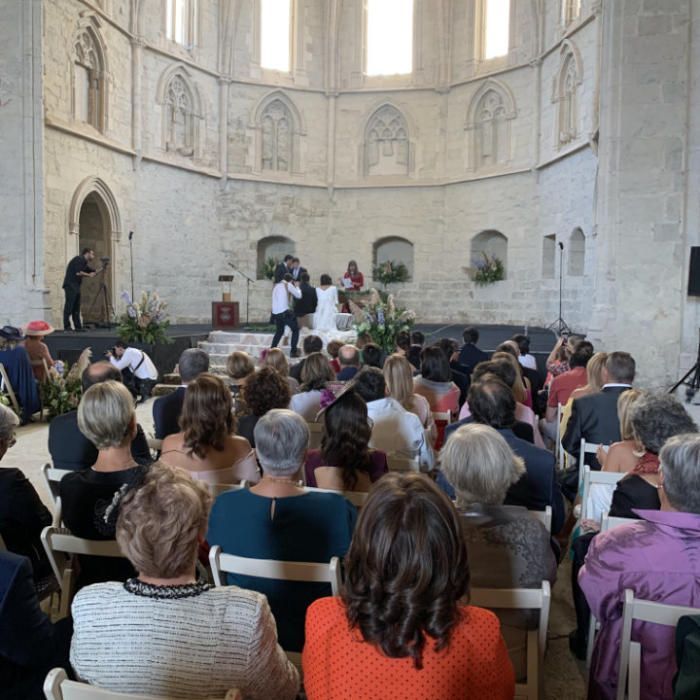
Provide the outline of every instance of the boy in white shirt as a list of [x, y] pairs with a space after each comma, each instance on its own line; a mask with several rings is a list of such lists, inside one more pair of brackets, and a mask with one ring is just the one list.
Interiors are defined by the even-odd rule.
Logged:
[[291, 357], [299, 357], [299, 351], [297, 347], [299, 334], [299, 328], [296, 317], [289, 307], [289, 294], [300, 300], [302, 295], [301, 290], [293, 283], [291, 274], [287, 273], [282, 280], [274, 285], [272, 292], [272, 319], [276, 326], [276, 329], [271, 346], [273, 349], [277, 346], [283, 335], [285, 326], [289, 327], [292, 332], [291, 341]]

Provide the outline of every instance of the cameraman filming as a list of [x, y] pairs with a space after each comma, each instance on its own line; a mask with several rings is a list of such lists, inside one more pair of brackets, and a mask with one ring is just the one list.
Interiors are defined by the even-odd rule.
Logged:
[[112, 349], [106, 353], [111, 364], [122, 372], [123, 382], [135, 398], [140, 394], [140, 398], [136, 403], [143, 402], [151, 396], [152, 390], [158, 378], [158, 372], [151, 358], [142, 350], [127, 346], [123, 341], [118, 341]]

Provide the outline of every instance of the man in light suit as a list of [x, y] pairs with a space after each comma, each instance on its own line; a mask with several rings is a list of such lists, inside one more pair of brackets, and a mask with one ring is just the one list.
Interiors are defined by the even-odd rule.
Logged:
[[178, 367], [181, 380], [181, 385], [173, 392], [157, 399], [153, 405], [153, 415], [156, 439], [161, 440], [170, 435], [180, 432], [179, 420], [184, 400], [187, 384], [209, 369], [209, 355], [199, 348], [189, 348], [184, 351], [179, 358]]

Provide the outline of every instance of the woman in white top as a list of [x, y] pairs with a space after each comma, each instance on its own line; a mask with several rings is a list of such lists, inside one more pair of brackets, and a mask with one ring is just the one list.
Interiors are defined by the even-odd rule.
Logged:
[[328, 382], [334, 381], [334, 374], [326, 357], [321, 352], [314, 352], [306, 357], [301, 373], [302, 382], [299, 393], [292, 396], [289, 405], [289, 409], [302, 416], [308, 422], [315, 422], [320, 408], [322, 392]]
[[338, 295], [337, 288], [333, 285], [331, 277], [326, 274], [322, 274], [320, 280], [320, 286], [316, 288], [317, 302], [317, 306], [314, 316], [314, 329], [321, 331], [333, 331], [337, 330], [336, 321], [336, 315], [338, 312]]
[[229, 689], [238, 689], [247, 700], [293, 700], [299, 690], [299, 675], [278, 644], [276, 626], [266, 598], [259, 593], [235, 587], [216, 588], [196, 579], [196, 561], [199, 542], [206, 530], [210, 501], [207, 491], [180, 471], [157, 463], [150, 468], [142, 485], [124, 496], [115, 534], [121, 549], [139, 573], [125, 583], [110, 582], [87, 586], [78, 593], [72, 604], [74, 630], [69, 661], [80, 680], [112, 691], [178, 698], [223, 698]]
[[258, 482], [259, 474], [254, 453], [246, 438], [235, 435], [235, 421], [232, 411], [231, 393], [220, 378], [204, 372], [190, 383], [186, 390], [180, 421], [182, 431], [165, 438], [162, 445], [161, 461], [171, 466], [185, 469], [192, 478], [214, 484], [232, 484], [244, 480]]

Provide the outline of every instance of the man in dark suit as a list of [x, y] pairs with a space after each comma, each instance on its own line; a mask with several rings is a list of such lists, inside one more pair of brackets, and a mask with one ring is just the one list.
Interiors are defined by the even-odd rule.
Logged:
[[67, 266], [63, 283], [65, 301], [63, 317], [64, 328], [67, 332], [71, 330], [70, 320], [72, 319], [74, 328], [77, 332], [82, 329], [80, 314], [81, 292], [82, 278], [87, 277], [95, 277], [96, 271], [88, 265], [95, 257], [94, 250], [85, 247], [80, 255], [74, 257]]
[[[608, 355], [603, 372], [604, 385], [601, 391], [573, 400], [571, 413], [562, 442], [564, 449], [575, 458], [575, 464], [567, 472], [563, 482], [565, 495], [572, 500], [575, 496], [578, 484], [578, 466], [580, 454], [580, 443], [582, 438], [588, 442], [608, 445], [621, 440], [619, 421], [617, 411], [617, 403], [620, 395], [631, 387], [635, 377], [636, 365], [631, 355], [625, 352], [613, 352]], [[592, 469], [601, 469], [597, 459], [593, 454], [585, 456]]]
[[458, 359], [459, 352], [457, 342], [450, 338], [442, 338], [438, 341], [438, 345], [447, 359], [450, 366], [451, 381], [460, 389], [460, 394], [459, 403], [460, 407], [464, 404], [469, 387], [470, 381], [469, 375], [464, 372], [464, 368], [459, 364]]
[[189, 348], [182, 353], [178, 362], [178, 369], [182, 384], [173, 392], [155, 400], [153, 407], [153, 415], [155, 430], [155, 438], [161, 440], [170, 435], [180, 431], [179, 420], [182, 409], [187, 384], [209, 369], [209, 355], [199, 348]]
[[[90, 468], [97, 460], [98, 450], [79, 430], [77, 420], [77, 409], [52, 419], [49, 428], [48, 446], [54, 468], [72, 471]], [[91, 385], [110, 380], [121, 382], [122, 376], [120, 371], [107, 362], [102, 361], [89, 365], [82, 374], [83, 394]], [[144, 432], [140, 425], [137, 425], [137, 433], [131, 445], [132, 456], [139, 464], [146, 464], [153, 461]]]
[[556, 478], [555, 459], [551, 453], [517, 437], [513, 431], [515, 408], [515, 400], [511, 389], [503, 381], [493, 374], [486, 374], [471, 384], [467, 399], [475, 422], [491, 426], [501, 434], [515, 454], [521, 457], [525, 463], [526, 473], [519, 481], [511, 486], [506, 497], [505, 504], [522, 506], [532, 510], [544, 510], [547, 505], [552, 507], [552, 534], [558, 533], [564, 524], [565, 510], [562, 494]]
[[301, 281], [303, 275], [308, 273], [307, 269], [300, 265], [300, 261], [298, 257], [293, 257], [291, 261], [290, 270], [291, 274], [294, 281]]
[[288, 254], [284, 256], [283, 261], [278, 263], [275, 269], [274, 274], [274, 278], [273, 280], [275, 284], [281, 282], [284, 277], [284, 275], [291, 272], [291, 267], [293, 256]]
[[478, 363], [489, 359], [489, 355], [477, 347], [479, 337], [479, 333], [477, 329], [473, 327], [469, 327], [464, 330], [463, 335], [464, 344], [461, 348], [458, 361], [460, 365], [466, 369], [466, 373], [470, 375], [474, 368]]
[[318, 301], [315, 288], [310, 283], [310, 277], [305, 270], [300, 277], [301, 282], [299, 288], [302, 295], [300, 299], [295, 299], [293, 305], [293, 310], [295, 315], [299, 320], [300, 327], [310, 327], [310, 323], [303, 321], [304, 317], [308, 316], [316, 311]]
[[[316, 335], [307, 335], [301, 345], [305, 355], [309, 355], [313, 352], [321, 352], [323, 349], [323, 341]], [[304, 359], [289, 368], [289, 376], [295, 378], [301, 385], [301, 370], [304, 369], [304, 364], [306, 361], [306, 357]]]
[[70, 675], [71, 671], [68, 658], [72, 633], [72, 622], [70, 616], [53, 625], [41, 609], [36, 595], [30, 562], [26, 558], [7, 551], [0, 551], [0, 694], [4, 700], [41, 700], [44, 696], [42, 688], [45, 677], [53, 667], [63, 667]]

